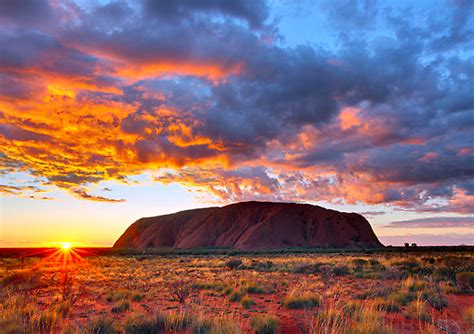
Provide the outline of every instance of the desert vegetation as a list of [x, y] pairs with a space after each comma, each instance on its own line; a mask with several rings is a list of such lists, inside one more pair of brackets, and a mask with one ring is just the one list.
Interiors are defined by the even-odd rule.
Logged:
[[285, 253], [279, 254], [247, 254], [233, 255], [223, 254], [193, 255], [114, 255], [78, 257], [74, 260], [49, 257], [1, 258], [0, 327], [2, 333], [177, 333], [438, 333], [469, 333], [473, 331], [474, 303], [474, 255], [467, 253], [343, 253]]

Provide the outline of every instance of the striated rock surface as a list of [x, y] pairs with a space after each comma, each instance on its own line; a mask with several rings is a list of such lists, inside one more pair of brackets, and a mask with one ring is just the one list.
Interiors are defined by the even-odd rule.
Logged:
[[243, 250], [284, 248], [293, 247], [335, 247], [339, 248], [352, 247], [382, 247], [367, 220], [362, 216], [356, 213], [345, 213], [307, 204], [260, 202], [243, 202], [220, 207], [214, 207], [190, 210], [154, 217], [142, 218], [132, 224], [114, 244], [114, 248], [134, 248], [139, 249], [164, 247], [187, 248], [223, 247]]

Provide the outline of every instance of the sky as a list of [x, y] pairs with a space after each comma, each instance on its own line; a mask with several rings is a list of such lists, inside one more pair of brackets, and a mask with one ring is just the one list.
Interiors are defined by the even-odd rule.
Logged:
[[189, 209], [251, 200], [311, 203], [338, 210], [364, 214], [385, 245], [401, 245], [406, 242], [428, 245], [474, 244], [474, 2], [469, 0], [433, 1], [289, 1], [161, 0], [119, 1], [27, 0], [0, 1], [0, 247], [46, 246], [67, 240], [81, 246], [111, 246], [124, 230], [138, 218]]

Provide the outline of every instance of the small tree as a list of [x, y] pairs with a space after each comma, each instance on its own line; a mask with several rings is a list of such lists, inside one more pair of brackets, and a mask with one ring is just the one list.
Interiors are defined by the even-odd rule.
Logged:
[[179, 302], [180, 304], [184, 304], [186, 300], [189, 296], [192, 293], [193, 289], [192, 285], [182, 280], [171, 283], [169, 286], [169, 292], [172, 300], [175, 301]]

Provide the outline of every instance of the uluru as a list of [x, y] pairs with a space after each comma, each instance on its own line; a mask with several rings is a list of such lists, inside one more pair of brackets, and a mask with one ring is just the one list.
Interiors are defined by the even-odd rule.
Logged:
[[307, 204], [264, 202], [242, 202], [221, 207], [216, 207], [188, 210], [161, 216], [142, 218], [133, 223], [114, 244], [114, 248], [128, 248], [139, 249], [169, 247], [176, 248], [229, 248], [241, 250], [264, 249], [273, 249], [297, 247], [345, 248], [368, 247], [383, 247], [373, 231], [369, 223], [362, 215], [355, 213], [346, 213]]

